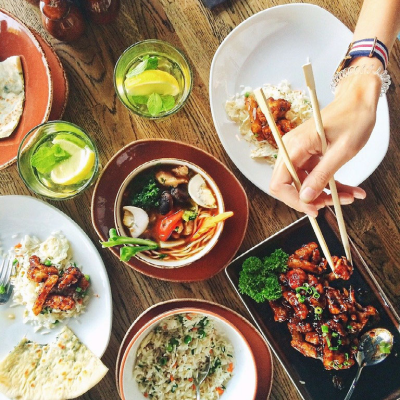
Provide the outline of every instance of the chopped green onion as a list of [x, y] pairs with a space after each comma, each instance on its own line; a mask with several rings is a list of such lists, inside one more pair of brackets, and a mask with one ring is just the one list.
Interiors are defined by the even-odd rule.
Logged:
[[316, 307], [314, 310], [315, 314], [322, 314], [323, 310], [321, 307]]
[[338, 333], [336, 332], [332, 332], [332, 337], [337, 337], [338, 335]]
[[392, 343], [383, 341], [379, 343], [379, 348], [382, 353], [389, 354], [391, 351], [391, 344]]
[[329, 327], [325, 325], [322, 325], [321, 327], [321, 331], [325, 333], [328, 333], [329, 331]]
[[349, 354], [347, 353], [345, 353], [345, 358], [347, 362], [349, 359]]
[[0, 294], [5, 294], [6, 292], [6, 287], [4, 285], [0, 285]]
[[188, 344], [192, 341], [192, 337], [190, 335], [186, 335], [188, 336], [185, 336], [184, 341], [184, 343]]
[[250, 92], [246, 92], [245, 95], [246, 99], [247, 98], [250, 96]]
[[313, 296], [315, 299], [319, 299], [320, 298], [320, 294], [318, 292], [314, 292], [313, 295]]
[[12, 265], [15, 266], [18, 262], [17, 258], [16, 260], [15, 258]]
[[90, 275], [86, 274], [84, 276], [87, 281], [89, 282], [90, 280]]
[[329, 349], [333, 350], [331, 348], [331, 342], [328, 336], [325, 336], [326, 341], [329, 348]]
[[166, 349], [169, 353], [170, 352], [173, 350], [173, 346], [170, 344], [169, 343], [166, 347]]
[[353, 330], [353, 327], [351, 325], [347, 325], [347, 329], [349, 330]]
[[82, 288], [78, 287], [76, 288], [76, 292], [81, 293], [82, 292]]
[[51, 266], [52, 264], [50, 260], [48, 258], [44, 263], [45, 266]]
[[160, 365], [162, 365], [162, 366], [166, 365], [168, 360], [167, 359], [166, 357], [161, 357], [160, 360]]

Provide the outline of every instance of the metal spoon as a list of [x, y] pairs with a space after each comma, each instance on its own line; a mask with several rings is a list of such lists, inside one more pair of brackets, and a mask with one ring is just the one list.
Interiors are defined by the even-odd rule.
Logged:
[[359, 347], [356, 359], [359, 365], [357, 373], [347, 394], [344, 400], [349, 400], [353, 392], [361, 374], [362, 370], [365, 366], [375, 365], [382, 361], [389, 355], [393, 345], [393, 335], [388, 330], [381, 328], [376, 328], [365, 333], [361, 338]]
[[205, 362], [202, 366], [201, 364], [202, 369], [197, 371], [197, 378], [193, 378], [193, 382], [196, 388], [196, 400], [201, 400], [200, 397], [200, 386], [205, 379], [208, 375], [211, 365], [211, 361], [209, 356], [207, 356]]

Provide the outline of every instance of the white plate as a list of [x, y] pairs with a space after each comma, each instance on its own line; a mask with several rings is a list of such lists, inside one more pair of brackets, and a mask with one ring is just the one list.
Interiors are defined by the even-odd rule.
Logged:
[[[250, 86], [254, 89], [265, 83], [277, 84], [286, 78], [291, 84], [293, 89], [301, 89], [307, 93], [302, 67], [309, 56], [312, 63], [321, 107], [327, 106], [334, 98], [330, 90], [330, 81], [339, 62], [343, 57], [352, 37], [351, 31], [341, 22], [331, 14], [318, 6], [306, 4], [291, 4], [271, 8], [260, 12], [249, 18], [238, 26], [227, 36], [218, 49], [213, 59], [210, 74], [210, 102], [214, 123], [220, 139], [227, 153], [239, 169], [247, 178], [264, 192], [269, 193], [269, 185], [273, 169], [263, 160], [257, 161], [250, 158], [251, 145], [241, 137], [238, 126], [227, 117], [224, 102], [240, 91], [240, 85]], [[357, 156], [340, 169], [335, 176], [337, 180], [350, 185], [358, 185], [371, 175], [383, 159], [389, 145], [389, 117], [386, 96], [379, 100], [376, 125], [367, 144]]]
[[195, 308], [181, 308], [163, 313], [154, 318], [144, 325], [132, 339], [126, 350], [121, 364], [120, 381], [120, 391], [122, 400], [134, 400], [145, 399], [141, 392], [133, 375], [137, 351], [141, 343], [147, 336], [163, 319], [176, 314], [185, 314], [190, 313], [201, 314], [209, 317], [213, 322], [216, 330], [227, 340], [231, 343], [234, 349], [235, 361], [235, 367], [234, 374], [228, 382], [224, 395], [224, 399], [231, 400], [254, 399], [258, 380], [254, 357], [251, 349], [245, 337], [241, 334], [239, 330], [228, 321], [218, 315]]
[[[85, 274], [89, 274], [91, 279], [91, 295], [85, 312], [78, 317], [63, 321], [47, 334], [34, 333], [33, 325], [22, 323], [23, 306], [11, 307], [12, 299], [5, 305], [0, 306], [0, 360], [4, 358], [24, 336], [39, 343], [47, 343], [55, 339], [63, 325], [67, 324], [84, 344], [95, 354], [100, 357], [104, 354], [110, 339], [112, 320], [112, 301], [109, 281], [104, 264], [96, 248], [81, 228], [67, 216], [56, 208], [37, 199], [26, 196], [0, 196], [0, 246], [4, 252], [16, 244], [27, 234], [36, 236], [43, 241], [54, 231], [61, 231], [69, 241], [72, 249], [73, 259], [82, 269]], [[12, 320], [8, 318], [8, 314], [14, 314], [16, 318]], [[7, 400], [5, 396], [0, 393], [0, 400]]]

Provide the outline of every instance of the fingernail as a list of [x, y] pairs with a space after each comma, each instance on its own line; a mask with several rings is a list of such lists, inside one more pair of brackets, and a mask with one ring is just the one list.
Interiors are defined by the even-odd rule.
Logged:
[[365, 199], [366, 197], [366, 193], [364, 192], [355, 192], [354, 195], [355, 198], [358, 199]]
[[300, 200], [304, 202], [305, 203], [309, 203], [315, 199], [316, 197], [316, 191], [313, 189], [309, 187], [307, 187], [300, 191]]

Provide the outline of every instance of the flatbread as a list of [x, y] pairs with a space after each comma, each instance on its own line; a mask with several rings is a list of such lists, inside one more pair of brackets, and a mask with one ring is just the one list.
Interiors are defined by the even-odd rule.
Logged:
[[13, 56], [0, 63], [0, 138], [4, 138], [10, 136], [13, 132], [18, 124], [22, 114], [25, 96], [24, 85], [24, 80], [21, 62], [19, 56]]
[[24, 338], [0, 364], [0, 392], [12, 399], [25, 400], [59, 400], [75, 398], [83, 394], [99, 382], [109, 370], [86, 346], [81, 343], [77, 337], [68, 327], [64, 327], [56, 341], [46, 345], [42, 345], [32, 342]]

